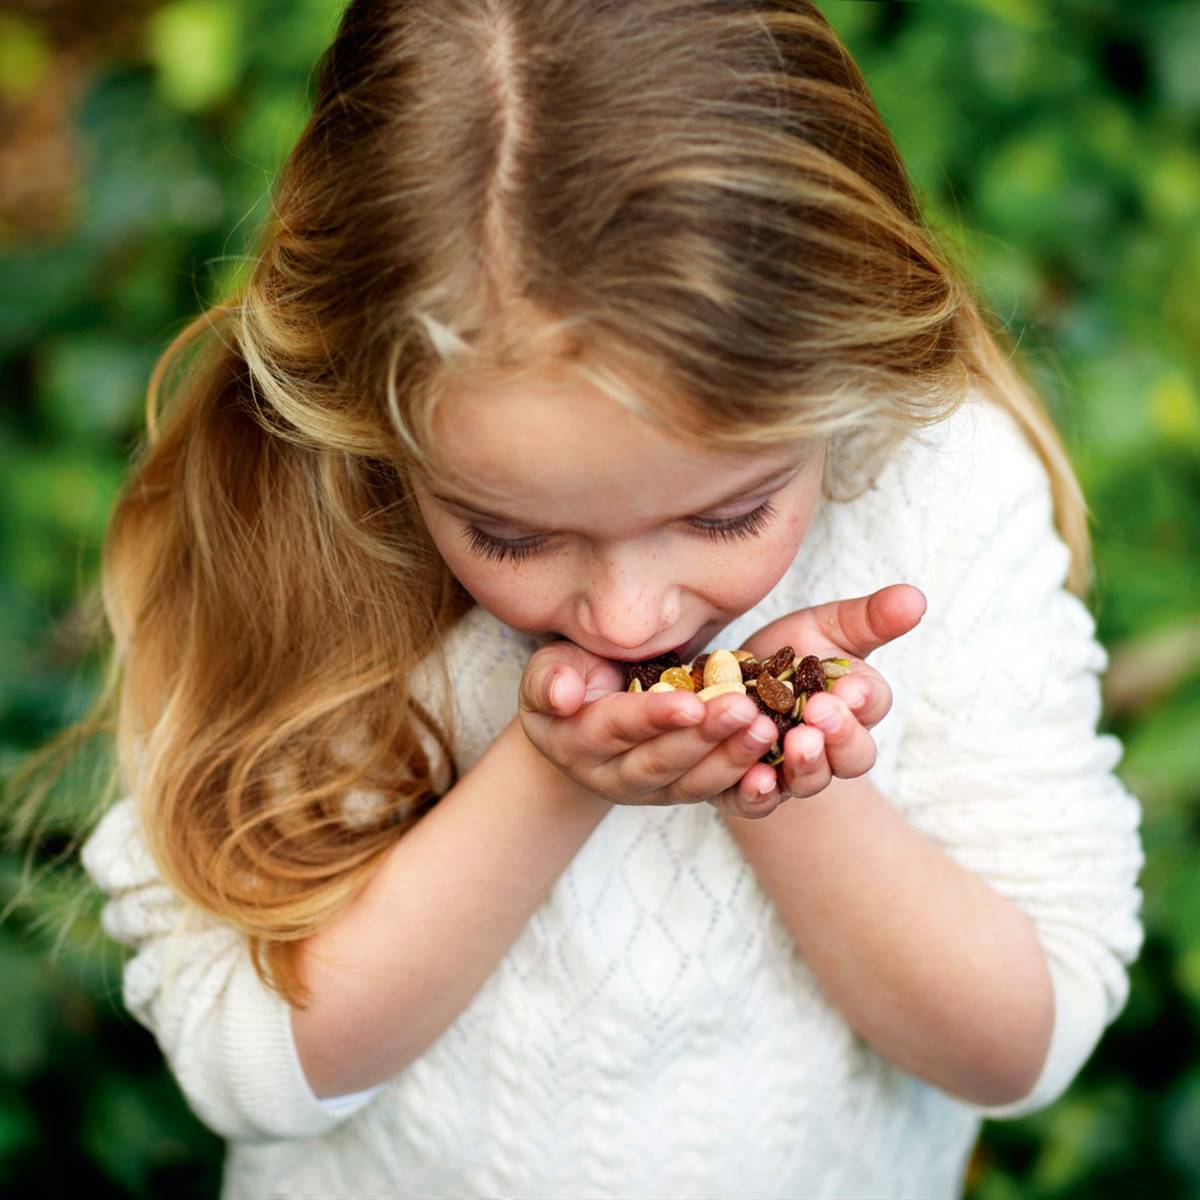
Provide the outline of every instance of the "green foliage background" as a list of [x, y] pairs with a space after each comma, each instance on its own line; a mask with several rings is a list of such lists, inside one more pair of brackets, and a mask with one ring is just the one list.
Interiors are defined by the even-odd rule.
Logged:
[[[1014, 333], [1064, 433], [1092, 507], [1100, 576], [1094, 611], [1110, 658], [1103, 726], [1125, 742], [1120, 772], [1144, 804], [1146, 942], [1126, 1009], [1066, 1097], [1030, 1119], [986, 1124], [968, 1180], [969, 1200], [1093, 1200], [1131, 1196], [1200, 1197], [1200, 605], [1200, 5], [1162, 0], [961, 0], [947, 3], [829, 0], [822, 6], [858, 58], [936, 224]], [[305, 120], [308, 74], [336, 26], [336, 0], [180, 0], [117, 5], [96, 0], [81, 21], [51, 19], [56, 6], [10, 2], [0, 16], [0, 98], [10, 116], [55, 88], [70, 99], [58, 149], [74, 180], [55, 205], [0, 205], [0, 465], [5, 497], [0, 533], [0, 754], [6, 768], [83, 711], [98, 682], [96, 664], [79, 652], [80, 594], [95, 574], [106, 515], [138, 435], [148, 371], [172, 334], [243, 272], [250, 235], [265, 215], [270, 177]], [[0, 926], [0, 1186], [11, 1195], [215, 1196], [222, 1144], [189, 1113], [153, 1042], [120, 1006], [120, 955], [98, 927], [96, 902], [65, 933], [49, 921], [80, 874], [69, 857]], [[0, 127], [9, 172], [40, 145]], [[52, 863], [70, 829], [71, 796], [65, 796], [62, 828], [48, 832], [38, 860]], [[0, 856], [0, 905], [14, 897], [21, 863]], [[30, 178], [46, 178], [39, 159], [29, 158]]]

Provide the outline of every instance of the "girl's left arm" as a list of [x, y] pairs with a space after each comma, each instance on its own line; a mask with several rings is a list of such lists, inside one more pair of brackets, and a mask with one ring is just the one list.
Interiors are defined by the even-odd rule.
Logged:
[[961, 1098], [980, 1105], [1002, 1105], [1029, 1094], [1045, 1060], [1053, 1026], [1054, 1003], [1049, 972], [1034, 926], [1018, 907], [948, 857], [912, 827], [866, 776], [850, 780], [837, 778], [818, 796], [793, 799], [762, 820], [727, 817], [729, 828], [828, 999], [869, 1043], [897, 1066]]
[[912, 689], [895, 771], [882, 793], [870, 776], [839, 779], [813, 798], [795, 798], [758, 821], [729, 816], [725, 821], [831, 1002], [882, 1055], [994, 1118], [1020, 1116], [1049, 1104], [1066, 1090], [1128, 998], [1128, 967], [1142, 947], [1140, 804], [1114, 771], [1123, 751], [1117, 737], [1097, 731], [1102, 708], [1099, 680], [1108, 663], [1089, 610], [1065, 585], [1070, 553], [1055, 529], [1049, 479], [1011, 417], [988, 404], [974, 415], [965, 490], [935, 510], [927, 535], [936, 551], [918, 585], [928, 598], [916, 678], [896, 682]]

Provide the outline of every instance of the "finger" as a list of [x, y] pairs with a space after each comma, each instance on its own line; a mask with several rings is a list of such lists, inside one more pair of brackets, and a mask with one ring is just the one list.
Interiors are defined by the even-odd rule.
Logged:
[[863, 659], [880, 646], [908, 632], [921, 620], [927, 608], [927, 601], [923, 593], [913, 585], [900, 584], [888, 586], [866, 596], [836, 601], [813, 607], [811, 615], [830, 641]]
[[[704, 747], [703, 757], [678, 777], [669, 791], [680, 802], [692, 802], [711, 798], [735, 788], [755, 766], [777, 736], [777, 730], [771, 719], [759, 713], [748, 725], [727, 737], [715, 747]], [[761, 782], [774, 783], [774, 769], [759, 763], [762, 768], [748, 784], [740, 801], [753, 807], [759, 804], [759, 793], [755, 785]]]
[[832, 773], [826, 753], [824, 736], [819, 728], [801, 724], [788, 731], [784, 743], [784, 760], [780, 767], [783, 777], [784, 789], [790, 796], [809, 797], [817, 794], [825, 789], [831, 781]]
[[[829, 642], [860, 658], [865, 658], [880, 646], [908, 632], [922, 619], [928, 603], [921, 590], [909, 584], [894, 584], [865, 596], [835, 601], [813, 606], [803, 614], [814, 623]], [[756, 633], [753, 642], [765, 646], [778, 645], [781, 638], [786, 639], [794, 627], [796, 614], [787, 614]]]
[[[522, 711], [550, 716], [569, 716], [587, 701], [605, 694], [624, 690], [622, 671], [614, 664], [591, 654], [569, 641], [558, 641], [539, 648], [531, 657], [523, 673], [518, 690], [518, 704]], [[556, 677], [561, 675], [562, 681], [552, 698], [551, 689]]]
[[603, 746], [605, 760], [630, 752], [650, 739], [657, 739], [664, 733], [699, 726], [707, 716], [705, 702], [693, 693], [677, 691], [668, 693], [616, 693], [597, 700], [587, 715], [586, 735]]
[[[759, 713], [753, 700], [732, 696], [718, 697], [709, 704], [692, 697], [705, 708], [702, 725], [645, 740], [622, 755], [620, 766], [623, 777], [634, 790], [660, 790], [669, 786], [678, 803], [706, 798], [728, 787], [757, 758], [761, 756], [775, 736], [774, 723]], [[703, 761], [706, 770], [698, 774], [691, 773]], [[746, 738], [750, 727], [758, 733], [757, 738]]]
[[826, 756], [833, 774], [842, 778], [853, 778], [863, 775], [874, 766], [877, 752], [875, 742], [842, 701], [825, 691], [814, 695], [805, 703], [802, 723], [819, 728], [824, 738]]
[[884, 677], [865, 663], [850, 674], [834, 681], [831, 689], [833, 694], [843, 701], [866, 730], [879, 723], [890, 710], [893, 700], [892, 689]]
[[776, 768], [758, 761], [750, 767], [736, 784], [710, 801], [717, 808], [727, 814], [747, 819], [759, 819], [769, 815], [789, 797], [780, 789]]

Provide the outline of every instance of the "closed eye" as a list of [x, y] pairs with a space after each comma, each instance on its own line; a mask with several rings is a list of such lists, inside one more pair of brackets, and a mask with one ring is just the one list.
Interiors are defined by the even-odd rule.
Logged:
[[[713, 541], [728, 541], [755, 536], [761, 533], [778, 514], [772, 502], [768, 500], [751, 511], [734, 518], [721, 519], [692, 518], [686, 523], [699, 534]], [[463, 534], [472, 552], [489, 561], [520, 561], [541, 553], [549, 543], [548, 538], [503, 539], [487, 533], [472, 523], [464, 522]]]

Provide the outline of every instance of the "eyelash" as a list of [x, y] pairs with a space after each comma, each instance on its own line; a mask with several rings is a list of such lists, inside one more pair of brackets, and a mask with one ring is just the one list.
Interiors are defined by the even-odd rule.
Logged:
[[[697, 524], [691, 526], [712, 541], [726, 541], [755, 536], [763, 531], [778, 513], [769, 499], [753, 510], [736, 518]], [[467, 524], [464, 533], [472, 551], [488, 560], [499, 561], [510, 560], [519, 561], [537, 554], [545, 546], [545, 541], [524, 541], [498, 538], [485, 532], [472, 524]]]

